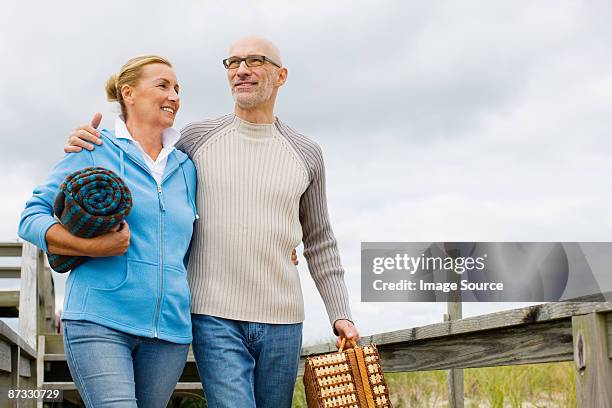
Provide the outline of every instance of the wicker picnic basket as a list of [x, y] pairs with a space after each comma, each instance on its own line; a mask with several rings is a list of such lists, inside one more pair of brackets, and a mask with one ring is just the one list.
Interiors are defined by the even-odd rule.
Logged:
[[353, 348], [344, 350], [345, 339], [343, 339], [340, 349], [336, 352], [307, 358], [303, 378], [308, 408], [329, 408], [333, 407], [360, 408], [391, 408], [388, 389], [386, 385], [378, 351], [376, 345], [372, 344], [362, 347], [353, 342]]

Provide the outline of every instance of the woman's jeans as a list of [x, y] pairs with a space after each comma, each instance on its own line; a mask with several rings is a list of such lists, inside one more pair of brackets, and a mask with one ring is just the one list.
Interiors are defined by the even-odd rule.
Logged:
[[83, 400], [87, 407], [128, 407], [165, 408], [175, 388], [186, 362], [189, 345], [173, 343], [157, 339], [141, 337], [128, 334], [94, 323], [86, 321], [66, 320], [64, 324], [64, 344], [68, 365], [75, 384]]
[[292, 324], [270, 324], [230, 320], [202, 314], [192, 314], [193, 340], [192, 347], [209, 408], [290, 408], [299, 364], [302, 336], [302, 323]]

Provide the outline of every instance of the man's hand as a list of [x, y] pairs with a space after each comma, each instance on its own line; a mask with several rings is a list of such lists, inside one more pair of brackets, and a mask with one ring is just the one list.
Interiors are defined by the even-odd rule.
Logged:
[[346, 338], [345, 348], [352, 348], [351, 340], [358, 341], [360, 337], [357, 329], [351, 321], [342, 319], [334, 321], [334, 326], [336, 331], [339, 335], [336, 341], [336, 347], [340, 348], [342, 338]]
[[99, 145], [103, 144], [100, 138], [100, 134], [97, 130], [102, 118], [102, 114], [98, 112], [93, 115], [90, 125], [83, 125], [75, 128], [69, 136], [68, 142], [64, 147], [64, 153], [71, 153], [80, 152], [84, 148], [91, 151], [95, 148], [91, 143]]
[[296, 250], [295, 247], [292, 251], [291, 258], [291, 262], [295, 265], [293, 266], [297, 266], [299, 263]]

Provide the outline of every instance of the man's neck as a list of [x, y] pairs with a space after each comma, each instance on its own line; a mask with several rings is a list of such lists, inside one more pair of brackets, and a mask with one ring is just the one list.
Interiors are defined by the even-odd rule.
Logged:
[[237, 117], [247, 122], [258, 124], [273, 124], [276, 119], [273, 112], [273, 109], [269, 108], [259, 108], [247, 109], [241, 108], [236, 104], [234, 112]]
[[152, 126], [144, 123], [133, 121], [128, 118], [126, 126], [132, 137], [135, 141], [138, 141], [145, 153], [154, 160], [156, 160], [163, 146], [162, 143], [162, 136], [163, 130], [156, 126]]

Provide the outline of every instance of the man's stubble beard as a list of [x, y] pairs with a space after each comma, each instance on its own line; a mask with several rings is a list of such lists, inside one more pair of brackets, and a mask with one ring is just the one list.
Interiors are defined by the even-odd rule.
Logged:
[[240, 108], [245, 109], [250, 109], [254, 108], [261, 103], [269, 100], [273, 92], [273, 87], [270, 85], [271, 79], [268, 74], [262, 78], [263, 80], [259, 82], [258, 86], [255, 92], [251, 93], [238, 93], [232, 88], [232, 95], [236, 103]]

